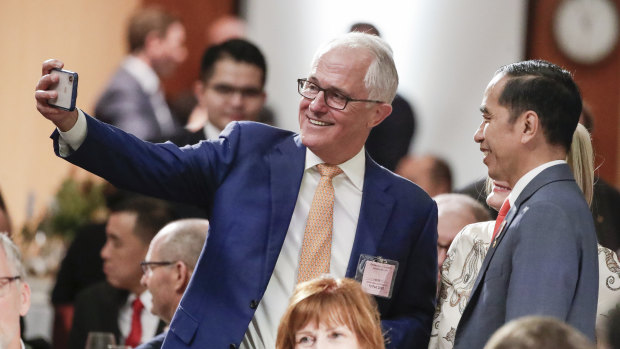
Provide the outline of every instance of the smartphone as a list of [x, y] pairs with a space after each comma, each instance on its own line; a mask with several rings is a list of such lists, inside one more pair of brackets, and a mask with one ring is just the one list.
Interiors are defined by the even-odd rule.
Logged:
[[57, 98], [48, 100], [48, 104], [60, 109], [71, 111], [75, 109], [77, 94], [78, 78], [78, 74], [71, 71], [54, 68], [49, 74], [59, 76], [58, 83], [51, 86], [50, 90], [55, 90], [59, 93]]

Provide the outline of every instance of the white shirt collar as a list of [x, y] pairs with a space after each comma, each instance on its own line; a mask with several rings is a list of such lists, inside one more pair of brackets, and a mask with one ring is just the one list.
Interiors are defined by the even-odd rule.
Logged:
[[159, 78], [155, 72], [150, 66], [140, 59], [134, 56], [129, 55], [123, 62], [122, 67], [128, 72], [136, 79], [143, 89], [147, 94], [151, 95], [158, 92], [160, 86], [160, 82]]
[[222, 130], [220, 130], [214, 125], [208, 121], [204, 124], [203, 131], [206, 140], [217, 140]]
[[[355, 186], [358, 190], [363, 191], [363, 187], [365, 171], [365, 147], [362, 148], [354, 157], [339, 165], [338, 166]], [[312, 168], [319, 164], [323, 163], [325, 162], [321, 159], [308, 148], [306, 150], [305, 171]]]
[[[150, 313], [152, 306], [152, 297], [151, 293], [147, 290], [145, 290], [145, 291], [141, 293], [139, 297], [141, 302], [144, 306], [144, 309], [148, 311]], [[132, 293], [131, 292], [129, 296], [128, 296], [126, 304], [128, 304], [130, 308], [131, 307], [133, 302], [136, 298], [136, 295]]]
[[514, 207], [515, 202], [523, 190], [529, 183], [533, 179], [544, 170], [552, 166], [563, 164], [567, 164], [565, 160], [555, 160], [543, 164], [531, 170], [519, 179], [513, 188], [511, 192], [508, 197], [509, 202], [511, 207]]

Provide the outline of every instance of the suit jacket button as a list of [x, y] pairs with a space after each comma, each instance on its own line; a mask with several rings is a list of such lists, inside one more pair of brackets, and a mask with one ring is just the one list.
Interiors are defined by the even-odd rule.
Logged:
[[231, 349], [235, 349], [238, 347], [234, 344], [230, 344], [229, 348]]
[[258, 302], [255, 300], [251, 300], [250, 304], [250, 308], [252, 309], [256, 309], [258, 305]]

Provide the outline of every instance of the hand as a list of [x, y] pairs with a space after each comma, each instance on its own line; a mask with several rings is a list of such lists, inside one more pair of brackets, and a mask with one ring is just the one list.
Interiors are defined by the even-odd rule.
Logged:
[[58, 60], [50, 59], [43, 62], [42, 69], [42, 76], [36, 86], [35, 97], [37, 110], [46, 118], [51, 121], [62, 131], [67, 131], [71, 129], [77, 121], [78, 115], [77, 109], [71, 112], [56, 108], [48, 104], [48, 100], [51, 99], [56, 98], [58, 94], [57, 91], [49, 90], [50, 86], [58, 82], [58, 77], [50, 75], [50, 71], [54, 68], [61, 69], [64, 65], [64, 63]]

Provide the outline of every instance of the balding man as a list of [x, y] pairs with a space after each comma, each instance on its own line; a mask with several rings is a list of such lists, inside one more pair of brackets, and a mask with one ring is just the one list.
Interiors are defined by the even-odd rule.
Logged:
[[438, 209], [438, 239], [437, 244], [439, 273], [440, 272], [448, 250], [452, 242], [458, 233], [468, 224], [490, 220], [490, 217], [485, 207], [472, 198], [464, 194], [447, 193], [438, 195], [433, 198], [436, 201]]
[[[191, 277], [207, 236], [209, 224], [207, 219], [184, 219], [170, 223], [160, 230], [151, 242], [145, 260], [141, 264], [144, 273], [140, 282], [150, 291], [152, 298], [152, 305], [151, 312], [159, 317], [169, 325], [179, 304]], [[167, 332], [163, 332], [137, 348], [142, 349], [157, 349], [161, 347]]]
[[395, 171], [398, 174], [412, 181], [418, 185], [428, 193], [432, 197], [436, 196], [440, 194], [449, 193], [452, 191], [452, 176], [450, 167], [446, 161], [436, 156], [430, 155], [421, 155], [417, 156], [406, 156], [400, 161]]

